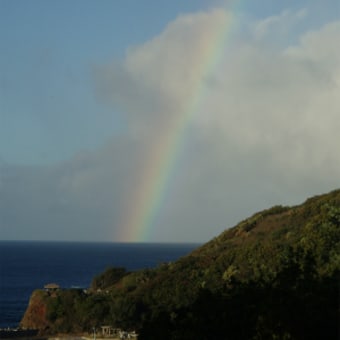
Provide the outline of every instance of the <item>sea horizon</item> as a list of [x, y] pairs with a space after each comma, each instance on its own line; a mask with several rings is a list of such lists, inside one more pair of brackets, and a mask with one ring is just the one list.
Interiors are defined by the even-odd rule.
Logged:
[[211, 240], [204, 241], [206, 242], [183, 241], [102, 241], [80, 240], [50, 240], [28, 239], [19, 240], [13, 239], [5, 239], [1, 240], [0, 238], [0, 242], [12, 242], [12, 243], [16, 242], [47, 243], [77, 243], [86, 244], [90, 243], [97, 244], [147, 244], [163, 244], [168, 245], [166, 244], [173, 245], [171, 244], [190, 245], [202, 245], [205, 243], [210, 241]]

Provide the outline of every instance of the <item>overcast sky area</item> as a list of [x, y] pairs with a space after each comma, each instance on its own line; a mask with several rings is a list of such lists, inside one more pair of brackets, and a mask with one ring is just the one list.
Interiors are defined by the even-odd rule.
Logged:
[[340, 0], [237, 1], [175, 0], [168, 1], [150, 0], [0, 0], [0, 240], [48, 240], [138, 242], [206, 242], [256, 212], [277, 205], [296, 205], [308, 198], [340, 187]]

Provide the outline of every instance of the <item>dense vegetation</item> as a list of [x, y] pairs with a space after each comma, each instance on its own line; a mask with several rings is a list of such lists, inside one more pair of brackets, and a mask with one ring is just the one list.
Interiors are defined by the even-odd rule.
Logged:
[[186, 256], [173, 263], [163, 264], [153, 270], [148, 269], [130, 273], [121, 268], [111, 268], [94, 279], [91, 289], [87, 292], [76, 290], [63, 290], [46, 299], [49, 326], [47, 330], [51, 332], [74, 332], [86, 330], [106, 324], [127, 329], [137, 329], [140, 340], [166, 339], [338, 339], [340, 259], [340, 189], [328, 194], [311, 198], [301, 205], [292, 208], [277, 206], [258, 213], [240, 223]]

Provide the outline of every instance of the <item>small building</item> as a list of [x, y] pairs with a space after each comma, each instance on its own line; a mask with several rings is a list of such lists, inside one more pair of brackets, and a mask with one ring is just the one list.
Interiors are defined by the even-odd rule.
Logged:
[[111, 326], [105, 325], [106, 326], [101, 326], [102, 334], [100, 335], [104, 338], [106, 338], [117, 339], [119, 336], [119, 339], [136, 339], [138, 335], [137, 335], [135, 331], [131, 332], [126, 331], [122, 330], [119, 328], [115, 328]]
[[60, 289], [60, 286], [58, 284], [54, 283], [48, 283], [50, 284], [46, 284], [44, 287], [45, 290], [49, 292], [54, 292]]
[[118, 328], [114, 328], [110, 326], [108, 326], [104, 325], [106, 326], [101, 326], [102, 334], [103, 337], [116, 337], [119, 333], [121, 330]]

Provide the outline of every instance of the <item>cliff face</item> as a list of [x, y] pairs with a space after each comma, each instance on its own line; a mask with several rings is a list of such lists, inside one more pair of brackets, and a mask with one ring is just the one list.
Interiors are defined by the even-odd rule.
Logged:
[[[54, 291], [35, 290], [32, 294], [29, 303], [20, 325], [22, 328], [39, 329], [39, 335], [51, 335], [61, 333], [79, 333], [91, 330], [91, 327], [102, 325], [102, 318], [98, 311], [93, 310], [92, 298], [98, 302], [99, 310], [104, 307], [101, 303], [99, 295], [88, 296], [82, 289], [59, 289]], [[96, 322], [89, 327], [89, 320], [93, 320]]]
[[30, 298], [29, 304], [21, 321], [20, 325], [22, 328], [39, 329], [41, 332], [46, 333], [50, 327], [49, 323], [47, 319], [47, 308], [46, 299], [48, 298], [48, 294], [41, 290], [35, 290], [32, 294]]

